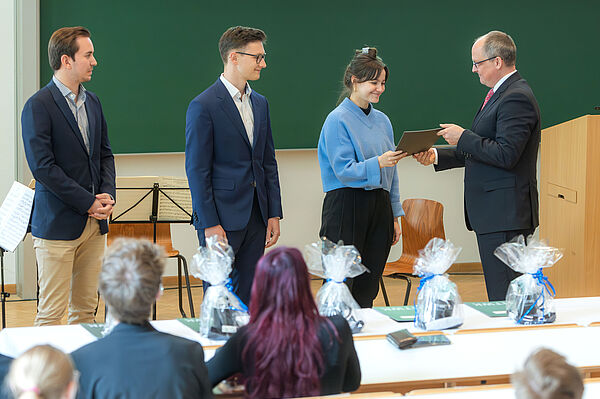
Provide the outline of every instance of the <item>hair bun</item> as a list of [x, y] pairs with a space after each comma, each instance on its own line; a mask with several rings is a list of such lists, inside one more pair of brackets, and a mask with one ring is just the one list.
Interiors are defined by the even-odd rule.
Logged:
[[361, 49], [356, 51], [357, 54], [363, 54], [373, 58], [376, 58], [377, 56], [377, 50], [375, 47], [371, 47], [367, 46]]

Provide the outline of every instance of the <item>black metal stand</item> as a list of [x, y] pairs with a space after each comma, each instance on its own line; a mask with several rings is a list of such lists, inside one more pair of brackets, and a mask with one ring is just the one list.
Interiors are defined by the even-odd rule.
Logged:
[[4, 267], [4, 254], [5, 250], [0, 247], [0, 271], [1, 289], [0, 296], [2, 312], [2, 329], [6, 328], [6, 298], [10, 297], [10, 293], [6, 292], [5, 291]]
[[[157, 223], [190, 223], [192, 215], [188, 212], [167, 194], [164, 190], [188, 190], [190, 188], [176, 187], [161, 189], [159, 183], [154, 183], [152, 188], [138, 187], [121, 187], [116, 190], [149, 190], [136, 203], [118, 215], [110, 218], [109, 223], [153, 223], [153, 243], [157, 243]], [[189, 217], [187, 220], [159, 220], [159, 198], [161, 194]], [[152, 193], [152, 200], [151, 213], [148, 220], [133, 220], [119, 221], [118, 219], [133, 209], [145, 199]], [[178, 254], [178, 282], [179, 304], [180, 311], [183, 317], [186, 317], [182, 304], [181, 285], [181, 265], [183, 264], [188, 292], [188, 299], [191, 317], [195, 317], [193, 302], [191, 295], [190, 286], [189, 275], [186, 262], [184, 257]], [[156, 302], [153, 303], [152, 320], [156, 320]]]

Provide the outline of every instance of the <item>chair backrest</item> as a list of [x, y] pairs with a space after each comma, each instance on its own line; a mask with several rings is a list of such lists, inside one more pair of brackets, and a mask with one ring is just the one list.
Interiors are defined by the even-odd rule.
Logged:
[[[107, 235], [107, 246], [110, 246], [115, 239], [119, 237], [136, 238], [143, 238], [152, 241], [153, 239], [153, 223], [111, 223], [109, 226], [109, 231]], [[170, 225], [169, 223], [157, 223], [157, 236], [156, 243], [163, 247], [163, 248], [169, 257], [169, 253], [175, 251], [172, 244]]]
[[445, 235], [443, 223], [443, 205], [437, 201], [425, 199], [405, 199], [402, 204], [405, 215], [401, 218], [402, 234], [403, 255], [418, 256], [418, 250], [423, 249], [432, 238], [437, 237], [445, 239]]

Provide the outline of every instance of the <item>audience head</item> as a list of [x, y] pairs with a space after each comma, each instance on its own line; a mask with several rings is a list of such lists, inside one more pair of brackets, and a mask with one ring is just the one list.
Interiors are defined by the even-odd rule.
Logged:
[[311, 292], [310, 281], [306, 265], [299, 250], [293, 248], [279, 247], [269, 252], [262, 257], [257, 264], [254, 280], [251, 293], [250, 310], [251, 319], [257, 320], [265, 312], [272, 314], [314, 313], [317, 311], [315, 302]]
[[146, 240], [130, 239], [123, 238], [114, 241], [107, 250], [103, 259], [102, 268], [99, 279], [99, 291], [107, 304], [110, 315], [117, 321], [132, 324], [141, 324], [148, 320], [151, 308], [159, 293], [161, 285], [161, 279], [164, 269], [164, 257], [162, 248]]
[[382, 78], [384, 82], [389, 80], [389, 69], [383, 62], [381, 58], [377, 56], [377, 49], [373, 47], [366, 47], [360, 50], [356, 50], [352, 59], [345, 69], [343, 80], [344, 87], [338, 102], [341, 102], [344, 98], [349, 97], [356, 88], [356, 85], [362, 83], [379, 79], [381, 74], [383, 74]]
[[248, 339], [241, 356], [245, 363], [253, 365], [254, 375], [247, 379], [246, 387], [248, 396], [254, 398], [294, 397], [318, 395], [320, 391], [319, 371], [323, 365], [323, 356], [317, 334], [317, 323], [322, 320], [312, 295], [307, 267], [299, 250], [293, 248], [279, 247], [265, 254], [258, 262], [252, 288], [250, 306], [250, 321], [247, 327]]
[[511, 379], [514, 387], [517, 399], [578, 399], [582, 398], [584, 387], [581, 374], [577, 368], [568, 363], [564, 357], [548, 349], [542, 348], [531, 354], [526, 360], [522, 370], [514, 374]]
[[31, 348], [12, 362], [7, 379], [7, 385], [15, 398], [23, 399], [30, 398], [59, 399], [70, 399], [76, 396], [78, 375], [69, 356], [61, 351], [49, 345], [42, 345]]

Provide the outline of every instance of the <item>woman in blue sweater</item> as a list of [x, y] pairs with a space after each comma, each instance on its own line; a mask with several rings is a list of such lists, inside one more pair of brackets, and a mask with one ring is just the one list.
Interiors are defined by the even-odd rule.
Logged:
[[373, 108], [372, 103], [378, 103], [389, 75], [389, 69], [378, 56], [375, 48], [366, 47], [357, 51], [344, 73], [344, 90], [340, 98], [342, 102], [327, 116], [321, 131], [318, 147], [318, 155], [325, 198], [323, 205], [320, 235], [336, 242], [340, 240], [357, 248], [362, 257], [362, 263], [371, 271], [354, 278], [350, 285], [351, 292], [361, 307], [371, 307], [379, 289], [379, 283], [391, 246], [397, 243], [401, 234], [398, 218], [404, 214], [400, 201], [396, 163], [408, 154], [395, 151], [393, 129], [388, 117], [383, 113]]

